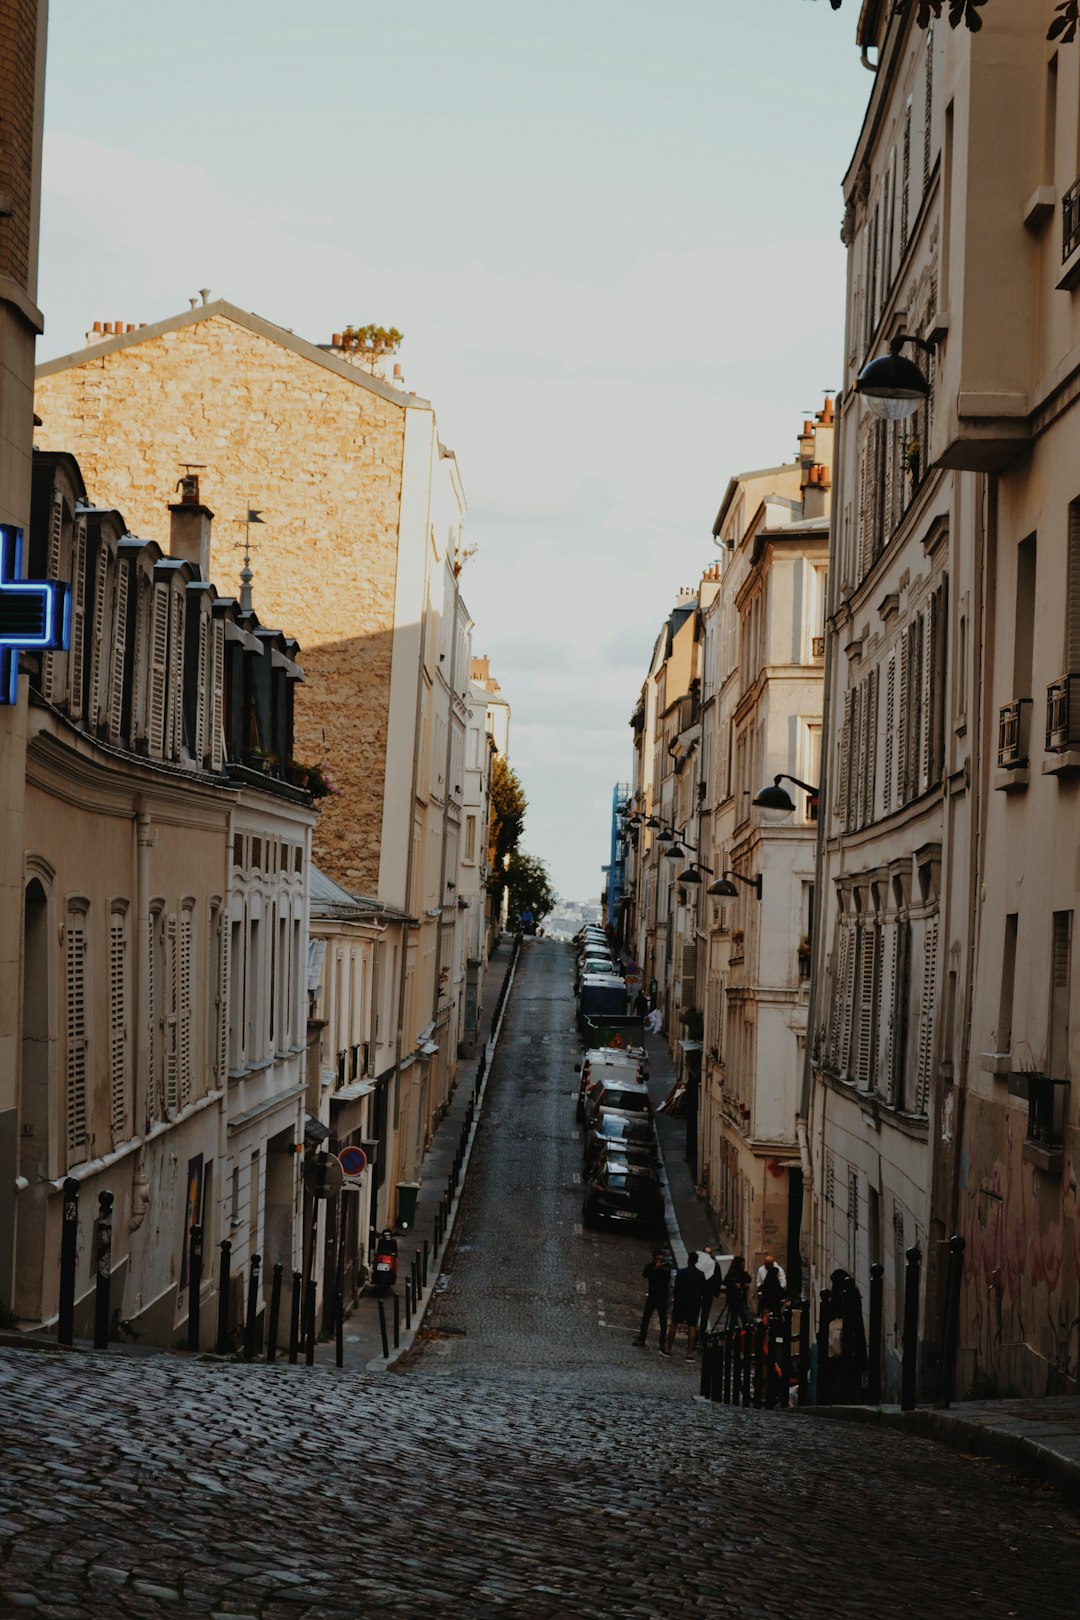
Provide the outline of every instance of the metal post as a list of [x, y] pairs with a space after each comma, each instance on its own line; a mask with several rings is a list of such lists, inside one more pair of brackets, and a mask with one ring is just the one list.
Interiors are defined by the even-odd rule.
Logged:
[[396, 1292], [393, 1296], [393, 1341], [395, 1350], [400, 1347], [400, 1302], [399, 1297]]
[[780, 1325], [779, 1352], [777, 1356], [777, 1365], [779, 1385], [777, 1393], [780, 1407], [787, 1409], [790, 1405], [790, 1397], [792, 1358], [792, 1327], [793, 1319], [791, 1307], [787, 1305], [781, 1314]]
[[283, 1275], [283, 1264], [277, 1261], [273, 1268], [267, 1336], [266, 1361], [270, 1364], [276, 1360]]
[[411, 1280], [406, 1277], [404, 1287], [405, 1313], [405, 1325], [406, 1331], [411, 1330], [412, 1320], [412, 1307]]
[[94, 1349], [107, 1349], [110, 1317], [110, 1297], [113, 1193], [103, 1191], [99, 1196], [99, 1212], [97, 1222], [95, 1267], [96, 1273]]
[[429, 1251], [429, 1246], [426, 1237], [423, 1241], [421, 1269], [421, 1279], [422, 1287], [426, 1289], [428, 1281]]
[[800, 1321], [798, 1367], [798, 1402], [800, 1406], [808, 1405], [810, 1401], [811, 1347], [811, 1303], [807, 1298], [799, 1302]]
[[764, 1404], [768, 1348], [768, 1326], [763, 1320], [755, 1324], [753, 1342], [754, 1381], [753, 1396], [753, 1406], [759, 1410]]
[[79, 1183], [74, 1177], [67, 1177], [63, 1184], [63, 1205], [61, 1239], [58, 1325], [57, 1334], [58, 1344], [73, 1346], [74, 1330], [74, 1302], [77, 1262], [78, 1215]]
[[289, 1363], [295, 1365], [298, 1359], [299, 1347], [301, 1305], [303, 1286], [302, 1272], [294, 1270], [292, 1276], [292, 1287], [290, 1307], [290, 1331], [288, 1355]]
[[381, 1297], [378, 1301], [378, 1308], [381, 1336], [383, 1358], [388, 1360], [390, 1352], [387, 1335], [387, 1330], [385, 1304]]
[[335, 1322], [335, 1361], [338, 1368], [343, 1368], [344, 1320], [344, 1293], [345, 1245], [344, 1194], [339, 1191], [337, 1199], [337, 1227], [336, 1270], [334, 1310]]
[[901, 1407], [904, 1411], [913, 1410], [916, 1404], [918, 1344], [918, 1314], [920, 1285], [921, 1251], [917, 1245], [906, 1251], [905, 1301], [902, 1342]]
[[[319, 1217], [319, 1210], [323, 1200], [312, 1196], [309, 1235], [305, 1267], [305, 1289], [302, 1328], [305, 1347], [305, 1361], [308, 1366], [314, 1365], [314, 1355], [316, 1328], [316, 1300], [315, 1263]], [[325, 1154], [318, 1154], [315, 1161], [322, 1167], [320, 1175], [325, 1178]]]
[[245, 1318], [244, 1337], [244, 1359], [248, 1361], [252, 1360], [255, 1352], [257, 1311], [261, 1260], [260, 1254], [254, 1254], [251, 1259]]
[[826, 1289], [820, 1294], [817, 1334], [817, 1374], [815, 1398], [816, 1404], [824, 1405], [832, 1404], [831, 1396], [829, 1358], [829, 1324], [831, 1317], [831, 1290]]
[[955, 1394], [955, 1368], [960, 1300], [966, 1242], [962, 1236], [954, 1235], [950, 1240], [946, 1287], [945, 1309], [940, 1342], [941, 1346], [935, 1401], [935, 1406], [948, 1408]]
[[187, 1349], [191, 1353], [198, 1352], [200, 1336], [201, 1287], [203, 1255], [203, 1234], [201, 1225], [197, 1223], [190, 1228], [188, 1271], [189, 1304], [188, 1309]]
[[754, 1332], [752, 1326], [748, 1325], [742, 1329], [742, 1367], [741, 1371], [742, 1381], [742, 1406], [748, 1408], [751, 1404], [751, 1384], [753, 1368], [754, 1350]]
[[867, 1402], [875, 1406], [881, 1402], [882, 1378], [883, 1301], [884, 1266], [879, 1263], [871, 1264], [870, 1273], [868, 1358]]
[[220, 1252], [218, 1310], [216, 1345], [216, 1352], [221, 1355], [227, 1354], [229, 1347], [229, 1317], [231, 1274], [231, 1240], [222, 1239], [219, 1246]]

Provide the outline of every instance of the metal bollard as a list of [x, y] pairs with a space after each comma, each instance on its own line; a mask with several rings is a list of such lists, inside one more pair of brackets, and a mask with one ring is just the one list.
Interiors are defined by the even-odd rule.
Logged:
[[277, 1262], [273, 1267], [267, 1335], [266, 1361], [271, 1364], [277, 1359], [277, 1338], [279, 1329], [280, 1309], [283, 1275], [283, 1263]]
[[114, 1200], [112, 1192], [101, 1192], [99, 1196], [99, 1212], [97, 1221], [95, 1269], [96, 1273], [94, 1342], [94, 1349], [107, 1349], [109, 1328], [112, 1234], [112, 1211]]
[[61, 1239], [58, 1322], [57, 1336], [58, 1344], [73, 1346], [74, 1328], [74, 1301], [77, 1261], [79, 1183], [74, 1177], [66, 1177], [63, 1186], [63, 1205]]
[[960, 1234], [950, 1238], [944, 1314], [940, 1342], [941, 1346], [935, 1400], [935, 1406], [948, 1408], [955, 1394], [955, 1368], [959, 1311], [963, 1273], [963, 1264], [966, 1241]]
[[302, 1272], [294, 1270], [292, 1276], [292, 1287], [290, 1309], [290, 1330], [288, 1356], [289, 1363], [295, 1365], [298, 1359], [302, 1292]]
[[380, 1298], [378, 1302], [378, 1309], [380, 1325], [383, 1358], [388, 1360], [390, 1352], [387, 1335], [387, 1330], [385, 1306], [383, 1299]]
[[250, 1362], [253, 1358], [255, 1353], [257, 1309], [261, 1264], [261, 1256], [255, 1253], [251, 1258], [251, 1265], [248, 1287], [244, 1334], [244, 1359]]
[[726, 1404], [730, 1404], [732, 1397], [732, 1376], [736, 1330], [730, 1327], [724, 1334], [722, 1380], [722, 1401]]
[[754, 1334], [752, 1326], [748, 1324], [742, 1330], [742, 1372], [741, 1403], [744, 1408], [749, 1407], [752, 1403], [752, 1380], [754, 1353]]
[[868, 1404], [877, 1405], [881, 1402], [882, 1379], [883, 1303], [884, 1266], [875, 1262], [870, 1269], [867, 1398]]
[[754, 1367], [753, 1406], [760, 1410], [764, 1404], [767, 1373], [767, 1324], [760, 1320], [755, 1326], [753, 1341], [753, 1363]]
[[424, 1238], [422, 1250], [421, 1277], [422, 1288], [426, 1288], [428, 1280], [429, 1252], [428, 1240]]
[[800, 1324], [798, 1362], [798, 1405], [803, 1406], [810, 1404], [811, 1340], [811, 1305], [809, 1299], [802, 1299], [799, 1303]]
[[819, 1314], [816, 1339], [817, 1345], [817, 1373], [815, 1401], [818, 1405], [832, 1404], [829, 1382], [829, 1322], [831, 1318], [831, 1290], [822, 1290], [819, 1301]]
[[344, 1322], [344, 1295], [339, 1289], [335, 1294], [335, 1364], [338, 1369], [343, 1368]]
[[231, 1240], [225, 1239], [220, 1242], [219, 1288], [216, 1345], [216, 1352], [221, 1355], [227, 1354], [229, 1347], [229, 1316], [231, 1273]]
[[396, 1292], [393, 1296], [393, 1341], [395, 1350], [400, 1347], [400, 1301]]
[[415, 1251], [411, 1263], [411, 1269], [413, 1281], [413, 1293], [414, 1301], [418, 1301], [422, 1290], [421, 1283], [421, 1257], [419, 1251]]
[[405, 1325], [406, 1331], [411, 1330], [412, 1320], [412, 1303], [411, 1280], [406, 1277], [404, 1288], [405, 1316]]
[[779, 1328], [780, 1335], [777, 1359], [778, 1389], [778, 1402], [781, 1408], [789, 1408], [790, 1398], [792, 1363], [792, 1311], [789, 1304], [781, 1314]]
[[203, 1254], [203, 1236], [201, 1224], [195, 1223], [190, 1230], [188, 1277], [189, 1297], [187, 1339], [187, 1350], [192, 1353], [197, 1352], [199, 1347], [200, 1331], [201, 1289]]
[[921, 1251], [917, 1245], [906, 1250], [905, 1296], [904, 1319], [902, 1340], [901, 1409], [905, 1411], [913, 1410], [916, 1404], [918, 1346], [918, 1313], [921, 1261]]

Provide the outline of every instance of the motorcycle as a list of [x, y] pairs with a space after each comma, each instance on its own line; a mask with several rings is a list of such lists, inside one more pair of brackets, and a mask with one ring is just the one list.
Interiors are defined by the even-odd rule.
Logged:
[[396, 1287], [398, 1263], [398, 1244], [392, 1232], [387, 1228], [376, 1241], [372, 1270], [372, 1284], [377, 1292], [384, 1293]]

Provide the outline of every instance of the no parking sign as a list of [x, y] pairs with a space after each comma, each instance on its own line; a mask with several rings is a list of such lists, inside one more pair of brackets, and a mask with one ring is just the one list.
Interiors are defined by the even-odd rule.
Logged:
[[361, 1177], [368, 1164], [368, 1157], [360, 1146], [348, 1145], [339, 1151], [338, 1160], [344, 1173], [345, 1179], [342, 1190], [359, 1190]]

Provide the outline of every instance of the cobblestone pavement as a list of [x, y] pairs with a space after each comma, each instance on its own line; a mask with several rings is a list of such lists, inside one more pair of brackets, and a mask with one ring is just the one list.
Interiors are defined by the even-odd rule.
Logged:
[[566, 949], [545, 940], [529, 947], [505, 1028], [459, 1236], [427, 1344], [397, 1375], [155, 1358], [41, 1355], [0, 1349], [0, 1614], [102, 1619], [177, 1615], [477, 1620], [503, 1615], [546, 1620], [705, 1616], [826, 1620], [858, 1615], [1041, 1620], [1080, 1613], [1080, 1519], [1002, 1469], [890, 1430], [815, 1422], [796, 1414], [731, 1410], [695, 1401], [693, 1368], [632, 1347], [646, 1243], [629, 1236], [582, 1234]]

